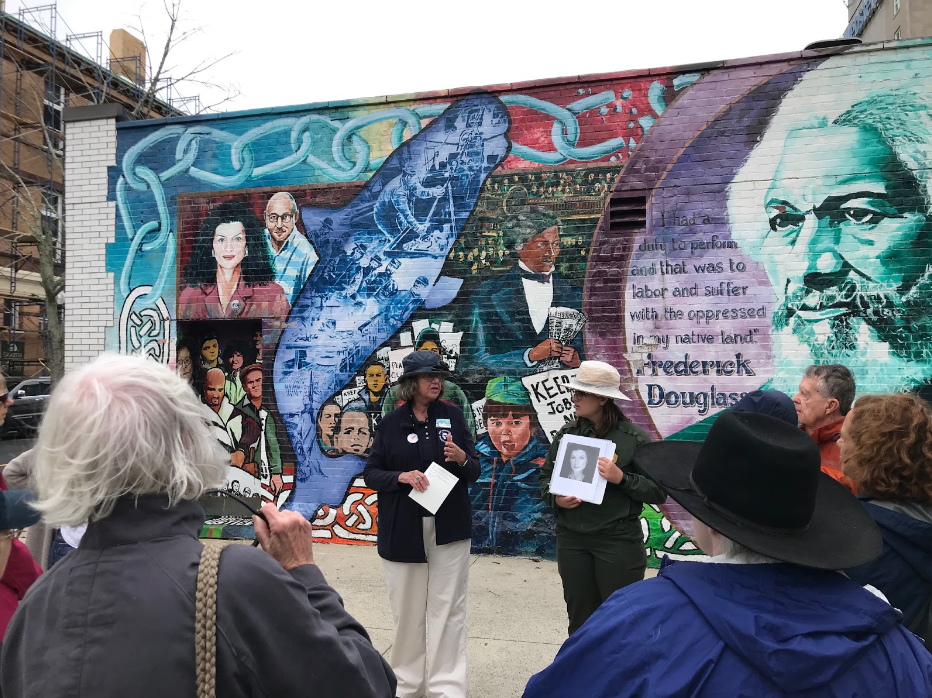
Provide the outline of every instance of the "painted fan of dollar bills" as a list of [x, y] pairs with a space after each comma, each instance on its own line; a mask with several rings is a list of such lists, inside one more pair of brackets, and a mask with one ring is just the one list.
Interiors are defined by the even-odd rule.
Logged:
[[[549, 312], [549, 333], [550, 339], [554, 340], [565, 346], [570, 345], [577, 336], [587, 321], [586, 316], [580, 311], [565, 307], [550, 307]], [[559, 357], [552, 357], [542, 360], [537, 368], [537, 372], [561, 368]]]

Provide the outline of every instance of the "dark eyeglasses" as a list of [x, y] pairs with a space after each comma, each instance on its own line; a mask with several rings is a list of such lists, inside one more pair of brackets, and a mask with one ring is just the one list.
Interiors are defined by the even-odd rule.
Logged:
[[11, 391], [7, 391], [7, 392], [0, 394], [0, 403], [5, 403], [8, 399], [12, 401]]
[[576, 389], [569, 389], [572, 396], [583, 398], [586, 397], [595, 397], [595, 395], [591, 393]]
[[294, 221], [294, 213], [285, 213], [280, 216], [276, 214], [272, 213], [273, 214], [266, 214], [266, 218], [268, 222], [274, 226], [279, 224], [279, 223], [288, 225]]

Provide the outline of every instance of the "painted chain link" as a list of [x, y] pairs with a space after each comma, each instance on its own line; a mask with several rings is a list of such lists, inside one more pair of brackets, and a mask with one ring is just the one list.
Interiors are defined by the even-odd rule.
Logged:
[[[310, 165], [332, 181], [343, 182], [356, 180], [367, 171], [374, 171], [384, 163], [385, 157], [371, 158], [371, 146], [359, 131], [382, 122], [393, 122], [390, 133], [390, 145], [395, 149], [423, 128], [423, 120], [434, 118], [446, 109], [449, 104], [432, 104], [412, 108], [394, 107], [345, 121], [334, 120], [318, 114], [277, 118], [237, 135], [201, 124], [188, 127], [180, 125], [167, 126], [145, 137], [127, 150], [122, 163], [122, 173], [116, 184], [116, 203], [130, 245], [120, 279], [120, 291], [125, 299], [133, 290], [132, 271], [139, 252], [151, 252], [165, 247], [160, 271], [149, 292], [137, 300], [142, 306], [157, 303], [172, 271], [175, 257], [175, 236], [171, 223], [165, 183], [183, 173], [216, 189], [237, 188], [246, 182], [282, 172], [301, 164]], [[533, 110], [554, 118], [551, 134], [554, 151], [544, 151], [517, 143], [512, 144], [511, 155], [524, 160], [545, 165], [556, 165], [571, 161], [594, 161], [635, 144], [621, 136], [600, 143], [581, 147], [577, 145], [580, 137], [579, 114], [599, 108], [601, 112], [618, 99], [614, 91], [604, 91], [578, 100], [564, 107], [526, 95], [504, 95], [501, 99], [506, 106]], [[229, 174], [212, 173], [195, 165], [201, 147], [208, 142], [230, 148]], [[257, 166], [254, 144], [267, 137], [286, 133], [291, 152], [275, 161]], [[128, 201], [129, 189], [152, 193], [158, 213], [158, 219], [135, 226]], [[160, 174], [139, 162], [149, 150], [168, 139], [176, 139], [175, 163]], [[650, 103], [658, 117], [665, 110], [664, 85], [655, 81], [649, 88]], [[321, 139], [319, 131], [332, 132], [329, 162], [312, 153], [315, 137]], [[691, 74], [677, 77], [674, 83], [676, 90], [691, 84], [700, 76]], [[656, 117], [644, 117], [638, 120], [645, 133]], [[627, 99], [627, 91], [620, 98]]]

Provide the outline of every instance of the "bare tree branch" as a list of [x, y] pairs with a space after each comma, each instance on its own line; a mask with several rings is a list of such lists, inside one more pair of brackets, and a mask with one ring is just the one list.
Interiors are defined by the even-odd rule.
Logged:
[[[35, 255], [13, 260], [9, 267], [14, 275], [25, 263], [35, 269], [36, 261], [44, 295], [47, 325], [46, 335], [47, 345], [46, 365], [54, 383], [64, 374], [64, 329], [59, 316], [59, 297], [66, 285], [65, 275], [60, 273], [61, 263], [59, 252], [64, 250], [64, 227], [44, 225], [43, 215], [46, 205], [44, 175], [33, 176], [28, 170], [18, 171], [7, 162], [0, 161], [0, 203], [20, 211], [15, 230], [8, 231], [4, 238], [17, 247], [35, 248]], [[167, 22], [167, 30], [157, 61], [152, 60], [153, 54], [141, 13], [137, 14], [138, 27], [130, 27], [141, 35], [145, 46], [147, 75], [131, 113], [131, 118], [148, 117], [163, 95], [198, 101], [195, 114], [216, 109], [241, 95], [238, 87], [212, 80], [209, 72], [236, 53], [232, 52], [215, 59], [201, 60], [194, 65], [178, 69], [173, 58], [178, 47], [204, 31], [199, 27], [182, 27], [182, 0], [162, 0]], [[16, 134], [0, 136], [0, 144], [18, 140], [20, 145], [36, 150], [46, 161], [48, 183], [61, 181], [63, 170], [59, 136], [50, 123], [43, 123], [45, 110], [45, 88], [38, 86], [32, 93], [36, 99], [34, 114], [27, 111], [28, 117], [19, 119]], [[82, 64], [67, 62], [47, 68], [11, 52], [6, 57], [21, 74], [41, 76], [48, 83], [67, 86], [70, 92], [89, 102], [100, 103], [107, 100], [109, 74], [100, 66], [100, 82], [94, 83], [95, 74]], [[9, 85], [0, 85], [5, 101], [11, 99]], [[210, 93], [210, 103], [205, 106], [199, 102], [203, 93]], [[41, 304], [39, 298], [23, 302]], [[180, 77], [171, 77], [171, 73], [181, 73]]]
[[169, 26], [164, 46], [158, 67], [153, 74], [146, 92], [142, 99], [138, 102], [132, 113], [133, 118], [137, 117], [144, 108], [148, 110], [156, 95], [159, 82], [166, 62], [173, 46], [173, 37], [180, 13], [180, 0], [172, 0], [171, 7], [166, 0], [164, 5], [169, 18]]
[[[180, 88], [195, 86], [221, 92], [225, 95], [210, 104], [211, 110], [240, 96], [240, 90], [234, 86], [219, 83], [203, 77], [212, 69], [238, 52], [230, 52], [218, 58], [202, 60], [192, 67], [188, 68], [179, 76], [172, 74], [178, 72], [178, 67], [170, 61], [178, 47], [204, 31], [202, 27], [185, 28], [181, 25], [183, 21], [181, 8], [182, 0], [163, 0], [163, 6], [169, 23], [164, 44], [157, 65], [153, 62], [149, 47], [148, 35], [140, 12], [136, 15], [137, 25], [132, 28], [141, 35], [146, 46], [147, 64], [151, 70], [145, 94], [137, 104], [132, 116], [137, 117], [145, 111], [149, 111], [160, 96], [168, 102]], [[201, 113], [205, 109], [199, 108], [195, 113]]]

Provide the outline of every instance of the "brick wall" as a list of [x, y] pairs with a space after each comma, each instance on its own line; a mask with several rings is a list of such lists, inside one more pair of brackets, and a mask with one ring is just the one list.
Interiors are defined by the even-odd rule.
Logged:
[[[86, 200], [69, 198], [70, 251], [75, 249], [75, 210], [112, 242], [90, 238], [85, 268], [69, 253], [69, 343], [81, 332], [72, 322], [115, 326], [106, 343], [99, 328], [71, 366], [106, 346], [171, 363], [202, 392], [211, 366], [226, 370], [225, 392], [255, 420], [235, 422], [232, 487], [291, 505], [311, 518], [318, 539], [367, 544], [375, 539], [375, 495], [358, 476], [405, 354], [417, 345], [441, 352], [454, 368], [446, 393], [474, 422], [484, 472], [472, 490], [475, 549], [507, 554], [553, 555], [552, 514], [538, 506], [537, 474], [556, 431], [573, 415], [567, 384], [582, 359], [606, 360], [622, 373], [626, 414], [652, 438], [700, 438], [715, 414], [761, 386], [792, 393], [808, 363], [849, 364], [863, 391], [922, 390], [929, 377], [925, 320], [930, 197], [929, 41], [861, 47], [833, 56], [805, 53], [696, 66], [193, 118], [118, 124], [115, 155], [104, 150]], [[660, 511], [647, 506], [641, 522], [652, 565], [664, 553], [688, 555], [697, 552]], [[255, 410], [235, 369], [255, 360], [261, 367], [261, 399]], [[95, 316], [71, 315], [76, 289], [94, 289], [81, 308]], [[277, 255], [265, 236], [288, 239]], [[102, 167], [115, 165], [104, 197]]]
[[65, 166], [68, 233], [68, 271], [66, 293], [66, 309], [67, 315], [65, 340], [66, 370], [80, 366], [100, 354], [106, 348], [105, 329], [114, 325], [114, 291], [113, 274], [105, 270], [106, 245], [113, 243], [115, 234], [115, 207], [113, 201], [108, 199], [108, 168], [116, 165], [116, 118], [101, 118], [87, 121], [70, 121], [66, 126], [68, 148]]

